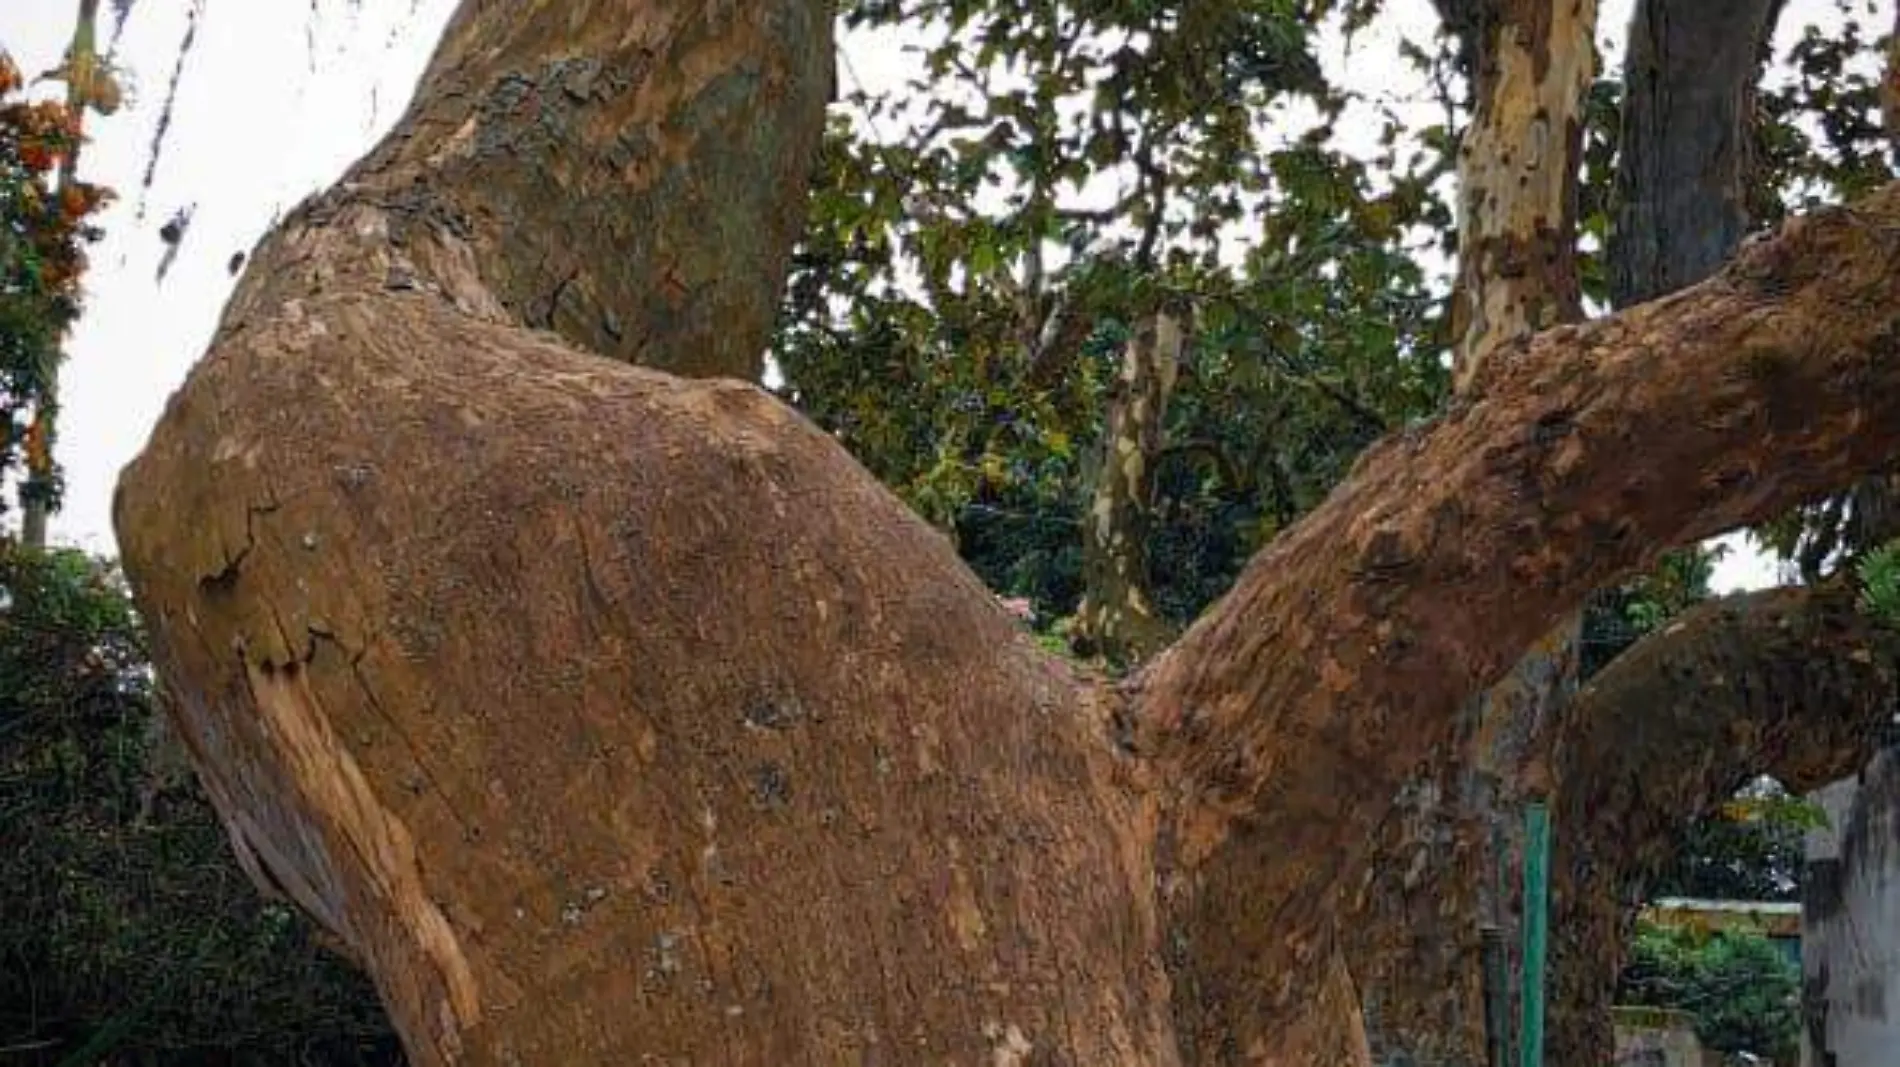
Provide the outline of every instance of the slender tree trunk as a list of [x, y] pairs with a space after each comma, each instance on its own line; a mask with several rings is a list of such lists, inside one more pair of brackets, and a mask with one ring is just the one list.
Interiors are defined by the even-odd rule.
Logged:
[[[1673, 546], [1762, 517], [1879, 466], [1900, 449], [1900, 399], [1899, 189], [1790, 226], [1705, 287], [1592, 325], [1541, 334], [1444, 419], [1373, 447], [1331, 498], [1249, 564], [1233, 592], [1122, 689], [1107, 689], [1040, 653], [937, 536], [820, 432], [751, 384], [684, 381], [583, 349], [593, 315], [542, 317], [530, 286], [553, 229], [638, 216], [668, 239], [623, 247], [570, 232], [570, 265], [649, 356], [673, 367], [736, 368], [762, 345], [829, 83], [829, 10], [819, 3], [601, 0], [585, 5], [465, 5], [406, 122], [334, 191], [303, 206], [259, 249], [213, 344], [122, 479], [114, 519], [180, 733], [252, 876], [312, 914], [371, 972], [416, 1063], [1307, 1064], [1362, 1060], [1353, 986], [1333, 943], [1345, 895], [1364, 880], [1391, 796], [1452, 732], [1463, 702], [1588, 594]], [[728, 267], [665, 299], [599, 279], [669, 277], [665, 265], [712, 263], [737, 239]], [[625, 143], [651, 149], [628, 171], [596, 166]], [[548, 195], [506, 201], [538, 174]]]
[[1481, 0], [1460, 16], [1468, 35], [1463, 48], [1471, 58], [1474, 112], [1459, 149], [1458, 274], [1453, 298], [1454, 382], [1459, 393], [1473, 394], [1485, 376], [1495, 355], [1536, 332], [1580, 319], [1580, 290], [1575, 257], [1578, 153], [1581, 142], [1584, 97], [1594, 75], [1596, 6], [1592, 0], [1555, 4], [1521, 0]]
[[[54, 453], [59, 402], [59, 367], [57, 362], [48, 370], [27, 435], [25, 482], [22, 494], [21, 543], [33, 549], [45, 548], [48, 540], [48, 528], [58, 474]], [[85, 110], [95, 102], [98, 59], [95, 46], [98, 0], [80, 0], [74, 33], [65, 56], [66, 106], [77, 128], [81, 127]], [[62, 204], [67, 190], [76, 180], [82, 146], [75, 140], [62, 164], [53, 203]]]
[[1166, 646], [1174, 635], [1151, 601], [1146, 541], [1152, 504], [1154, 469], [1165, 443], [1165, 419], [1182, 356], [1184, 330], [1178, 317], [1164, 310], [1143, 317], [1124, 346], [1123, 362], [1110, 397], [1101, 457], [1084, 529], [1083, 573], [1085, 594], [1077, 615], [1078, 634], [1092, 650], [1124, 663], [1138, 663]]

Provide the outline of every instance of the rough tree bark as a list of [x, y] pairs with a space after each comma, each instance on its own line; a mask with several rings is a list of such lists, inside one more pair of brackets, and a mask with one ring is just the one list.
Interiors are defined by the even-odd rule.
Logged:
[[[1414, 1063], [1482, 1063], [1482, 1020], [1476, 929], [1481, 919], [1498, 922], [1514, 934], [1517, 855], [1514, 818], [1500, 825], [1485, 816], [1490, 807], [1510, 808], [1518, 786], [1513, 769], [1544, 773], [1553, 739], [1549, 710], [1574, 682], [1575, 658], [1548, 654], [1575, 646], [1576, 630], [1549, 638], [1520, 669], [1519, 693], [1545, 694], [1545, 701], [1520, 701], [1531, 713], [1500, 716], [1497, 700], [1481, 722], [1477, 750], [1465, 755], [1478, 774], [1454, 762], [1405, 797], [1386, 834], [1403, 847], [1368, 891], [1373, 919], [1359, 928], [1370, 959], [1361, 970], [1399, 976], [1392, 995], [1373, 1004], [1388, 1056]], [[1709, 276], [1733, 250], [1746, 226], [1745, 180], [1752, 162], [1750, 121], [1754, 83], [1779, 4], [1773, 0], [1720, 5], [1706, 0], [1644, 0], [1633, 14], [1625, 73], [1625, 115], [1619, 160], [1617, 221], [1608, 252], [1618, 307], [1657, 297]], [[1551, 1000], [1548, 1051], [1556, 1062], [1598, 1063], [1611, 1034], [1608, 1007], [1626, 943], [1599, 938], [1565, 941], [1552, 952], [1552, 986], [1562, 991]], [[1647, 875], [1655, 853], [1666, 853], [1684, 824], [1656, 819], [1645, 825], [1669, 836], [1594, 849], [1590, 871], [1554, 870], [1555, 893], [1574, 900], [1594, 892], [1589, 906], [1612, 911], [1624, 906], [1628, 887]], [[1689, 765], [1680, 755], [1697, 735], [1673, 744], [1656, 731], [1647, 735], [1669, 755], [1660, 766]], [[1589, 826], [1557, 824], [1558, 842], [1591, 831]], [[1711, 795], [1684, 805], [1685, 812], [1703, 811], [1722, 798]], [[1565, 713], [1564, 719], [1600, 714], [1601, 702]], [[1516, 760], [1485, 758], [1486, 746], [1516, 755]], [[1447, 798], [1464, 801], [1465, 810], [1446, 809]], [[1558, 814], [1577, 810], [1559, 802]]]
[[1608, 1064], [1614, 1051], [1610, 1012], [1617, 979], [1648, 883], [1663, 872], [1683, 834], [1757, 775], [1770, 773], [1796, 794], [1812, 790], [1864, 766], [1889, 720], [1900, 671], [1900, 637], [1862, 612], [1854, 589], [1835, 585], [1771, 590], [1723, 598], [1697, 607], [1619, 657], [1585, 687], [1552, 742], [1555, 791], [1552, 895], [1553, 973], [1552, 1063]]
[[1165, 444], [1165, 420], [1182, 357], [1184, 331], [1178, 316], [1159, 310], [1142, 318], [1124, 346], [1122, 365], [1111, 394], [1101, 454], [1083, 534], [1083, 580], [1085, 593], [1076, 618], [1077, 632], [1093, 650], [1122, 663], [1139, 663], [1165, 647], [1175, 635], [1152, 603], [1146, 542], [1153, 499], [1154, 469]]
[[[1349, 949], [1355, 973], [1367, 987], [1372, 1044], [1382, 1063], [1479, 1065], [1485, 1048], [1479, 933], [1483, 922], [1514, 936], [1517, 926], [1516, 868], [1519, 811], [1526, 794], [1543, 790], [1537, 746], [1577, 683], [1582, 619], [1574, 612], [1532, 643], [1507, 673], [1472, 701], [1447, 752], [1401, 792], [1381, 830], [1383, 859], [1371, 874]], [[1453, 386], [1459, 396], [1477, 387], [1494, 355], [1544, 329], [1584, 318], [1576, 253], [1578, 180], [1586, 94], [1594, 73], [1595, 3], [1550, 4], [1516, 0], [1439, 5], [1470, 65], [1473, 111], [1459, 154], [1459, 262], [1453, 301]], [[1506, 955], [1516, 960], [1516, 938], [1509, 936]]]
[[[655, 262], [710, 262], [736, 234], [748, 243], [704, 285], [625, 295], [626, 351], [680, 368], [737, 366], [761, 346], [785, 245], [761, 237], [794, 211], [830, 74], [824, 4], [600, 0], [585, 5], [465, 5], [403, 126], [337, 189], [300, 209], [257, 252], [216, 339], [122, 479], [115, 512], [125, 563], [195, 764], [253, 875], [305, 908], [370, 970], [416, 1063], [1313, 1064], [1363, 1059], [1352, 985], [1332, 945], [1343, 888], [1361, 880], [1391, 795], [1451, 729], [1463, 701], [1597, 586], [1651, 562], [1660, 550], [1762, 517], [1887, 462], [1900, 447], [1900, 302], [1900, 189], [1792, 224], [1705, 286], [1588, 326], [1548, 332], [1507, 354], [1446, 417], [1373, 447], [1332, 497], [1250, 563], [1234, 591], [1124, 688], [1105, 689], [1037, 652], [950, 550], [827, 437], [752, 385], [682, 381], [587, 351], [591, 316], [543, 318], [527, 294], [550, 227], [639, 216], [665, 241], [572, 243], [574, 278], [668, 278]], [[547, 176], [547, 196], [495, 206], [531, 174]], [[602, 144], [650, 150], [622, 171]], [[688, 228], [678, 216], [710, 204], [722, 221]], [[577, 101], [567, 81], [579, 61], [596, 73]], [[727, 332], [709, 338], [704, 302], [722, 307]]]
[[[1809, 745], [1791, 750], [1779, 737], [1790, 709], [1761, 705], [1758, 694], [1785, 678], [1791, 639], [1838, 630], [1852, 596], [1766, 596], [1704, 611], [1624, 655], [1627, 662], [1564, 718], [1556, 736], [1558, 773], [1573, 784], [1558, 793], [1553, 833], [1550, 1053], [1558, 1063], [1607, 1063], [1613, 1047], [1612, 1003], [1644, 889], [1696, 820], [1713, 811], [1752, 776], [1767, 773], [1785, 781], [1809, 781], [1815, 764], [1854, 766], [1870, 752], [1871, 724], [1865, 699], [1834, 707], [1805, 702]], [[1734, 253], [1749, 225], [1748, 189], [1756, 163], [1753, 97], [1783, 0], [1640, 0], [1633, 13], [1626, 54], [1614, 221], [1606, 253], [1613, 305], [1622, 308], [1664, 296], [1709, 277]], [[1645, 775], [1643, 791], [1628, 795], [1603, 792], [1628, 788], [1632, 772]], [[1738, 677], [1762, 683], [1722, 704]], [[1691, 678], [1699, 689], [1697, 698], [1674, 701]], [[1815, 697], [1822, 689], [1783, 689], [1785, 696]], [[1724, 748], [1708, 742], [1725, 731], [1738, 738]], [[1766, 617], [1787, 628], [1764, 627]]]

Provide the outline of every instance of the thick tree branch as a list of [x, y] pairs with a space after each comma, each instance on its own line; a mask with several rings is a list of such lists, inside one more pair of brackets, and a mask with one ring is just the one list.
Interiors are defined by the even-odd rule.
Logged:
[[1580, 693], [1553, 744], [1557, 788], [1553, 897], [1557, 986], [1553, 994], [1576, 1022], [1562, 1046], [1574, 1062], [1609, 1062], [1609, 1026], [1586, 1024], [1608, 1017], [1621, 958], [1646, 886], [1672, 858], [1683, 833], [1754, 776], [1768, 773], [1799, 794], [1851, 774], [1871, 757], [1880, 734], [1894, 716], [1900, 675], [1900, 636], [1861, 610], [1851, 587], [1769, 589], [1699, 605], [1617, 658]]
[[[1165, 872], [1170, 919], [1210, 999], [1207, 1018], [1271, 1018], [1324, 950], [1340, 886], [1362, 870], [1373, 831], [1403, 779], [1448, 731], [1457, 707], [1594, 588], [1651, 562], [1662, 550], [1762, 518], [1879, 465], [1900, 448], [1900, 426], [1889, 417], [1900, 392], [1900, 186], [1797, 222], [1744, 250], [1722, 275], [1696, 288], [1588, 325], [1555, 329], [1497, 357], [1476, 395], [1434, 424], [1375, 445], [1328, 501], [1252, 561], [1233, 592], [1133, 683], [1143, 741], [1171, 779], [1174, 834]], [[1286, 862], [1289, 856], [1316, 857], [1318, 867]]]
[[[270, 240], [279, 243], [303, 225], [365, 203], [387, 213], [404, 286], [442, 292], [462, 310], [550, 329], [585, 350], [693, 377], [758, 379], [791, 249], [805, 221], [803, 189], [834, 85], [831, 6], [811, 0], [766, 0], [737, 4], [606, 0], [586, 5], [464, 2], [457, 10], [401, 124], [333, 190], [299, 209]], [[307, 281], [302, 272], [273, 275], [255, 263], [232, 301], [232, 316], [275, 306]], [[332, 257], [320, 259], [331, 273], [350, 269]]]
[[[1557, 809], [1573, 825], [1642, 844], [1628, 859], [1650, 874], [1672, 857], [1676, 831], [1706, 815], [1755, 775], [1771, 774], [1795, 794], [1808, 792], [1858, 769], [1896, 710], [1900, 687], [1900, 635], [1862, 610], [1852, 587], [1839, 585], [1781, 588], [1725, 597], [1699, 605], [1613, 661], [1580, 692], [1552, 747], [1553, 773], [1563, 797]], [[1565, 835], [1579, 843], [1592, 835]]]

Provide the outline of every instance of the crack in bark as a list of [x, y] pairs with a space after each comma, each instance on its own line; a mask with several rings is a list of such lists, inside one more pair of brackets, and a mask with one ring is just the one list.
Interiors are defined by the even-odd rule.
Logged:
[[581, 273], [580, 268], [574, 267], [557, 282], [547, 300], [545, 312], [538, 317], [539, 323], [531, 321], [530, 325], [535, 325], [542, 329], [554, 331], [554, 323], [562, 298]]
[[244, 541], [235, 552], [223, 551], [225, 559], [219, 570], [210, 574], [202, 574], [197, 578], [200, 589], [208, 594], [229, 593], [236, 583], [241, 566], [250, 555], [255, 545], [255, 521], [258, 516], [271, 514], [279, 509], [279, 502], [272, 500], [262, 504], [251, 504], [246, 507]]

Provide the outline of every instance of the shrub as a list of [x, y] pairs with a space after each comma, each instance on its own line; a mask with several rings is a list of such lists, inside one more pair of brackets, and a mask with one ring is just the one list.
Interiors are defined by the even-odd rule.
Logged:
[[345, 963], [320, 949], [302, 917], [261, 897], [235, 864], [216, 816], [189, 774], [155, 771], [151, 757], [160, 722], [135, 620], [114, 568], [73, 552], [32, 553], [0, 542], [0, 883], [7, 891], [0, 913], [0, 1047], [8, 1064], [392, 1064], [401, 1058], [371, 986]]
[[1630, 960], [1620, 983], [1618, 1003], [1680, 1009], [1696, 1016], [1698, 1037], [1709, 1048], [1723, 1052], [1748, 1052], [1781, 1063], [1792, 1062], [1798, 1048], [1800, 968], [1767, 938], [1751, 933], [1670, 930], [1642, 923], [1638, 930]]

